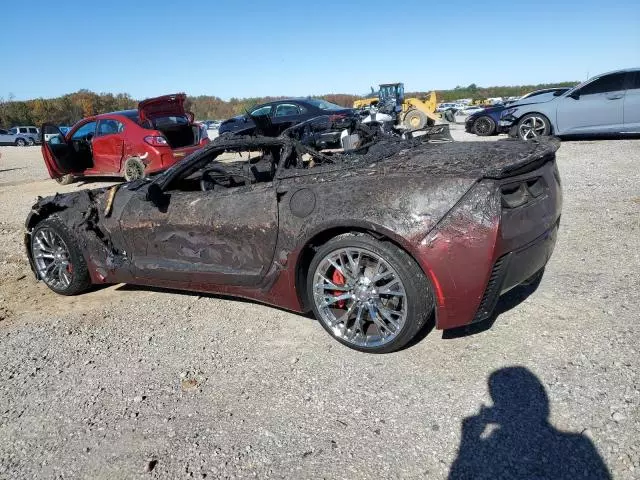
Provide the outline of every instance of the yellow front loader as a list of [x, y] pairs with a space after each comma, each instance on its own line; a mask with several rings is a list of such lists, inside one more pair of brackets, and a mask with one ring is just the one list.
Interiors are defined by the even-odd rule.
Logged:
[[392, 84], [381, 84], [377, 97], [372, 97], [356, 100], [353, 104], [353, 108], [360, 109], [369, 109], [372, 107], [391, 109], [397, 114], [397, 122], [410, 130], [422, 129], [426, 126], [431, 126], [442, 119], [440, 115], [436, 112], [437, 101], [435, 92], [431, 92], [425, 99], [420, 99], [416, 97], [404, 98], [404, 87], [403, 83], [394, 83]]

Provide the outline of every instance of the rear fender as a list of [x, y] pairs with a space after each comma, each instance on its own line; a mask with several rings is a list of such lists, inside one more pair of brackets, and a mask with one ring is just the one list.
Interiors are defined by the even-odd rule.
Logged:
[[470, 190], [463, 198], [418, 245], [415, 257], [431, 279], [436, 293], [436, 326], [440, 329], [453, 328], [471, 323], [478, 309], [496, 259], [497, 244], [500, 232], [500, 197], [494, 181], [482, 181]]

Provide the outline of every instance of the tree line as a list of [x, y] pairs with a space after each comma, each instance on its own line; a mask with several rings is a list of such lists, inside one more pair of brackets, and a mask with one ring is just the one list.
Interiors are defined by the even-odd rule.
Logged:
[[444, 102], [453, 101], [458, 99], [469, 98], [473, 100], [484, 100], [489, 98], [504, 97], [518, 97], [535, 90], [556, 87], [570, 87], [576, 85], [581, 82], [575, 81], [561, 82], [545, 84], [529, 85], [480, 87], [473, 83], [466, 87], [458, 86], [450, 90], [437, 91], [437, 97], [439, 102]]
[[[82, 89], [77, 92], [50, 99], [39, 98], [25, 101], [17, 101], [11, 96], [7, 99], [0, 98], [0, 127], [7, 128], [17, 125], [33, 125], [40, 126], [47, 121], [59, 125], [72, 125], [83, 117], [120, 110], [135, 108], [138, 101], [125, 93], [97, 93]], [[266, 97], [232, 98], [227, 101], [215, 96], [201, 96], [188, 96], [186, 108], [195, 114], [196, 119], [224, 119], [241, 114], [257, 104], [280, 99], [287, 97]], [[533, 90], [555, 86], [570, 86], [579, 82], [561, 82], [552, 84], [513, 86], [479, 87], [474, 84], [464, 87], [459, 86], [453, 89], [436, 91], [438, 102], [467, 98], [478, 100], [495, 97], [518, 96]], [[351, 106], [354, 100], [364, 97], [359, 95], [345, 94], [326, 94], [315, 96], [345, 107]], [[408, 92], [405, 97], [424, 97], [428, 92]]]

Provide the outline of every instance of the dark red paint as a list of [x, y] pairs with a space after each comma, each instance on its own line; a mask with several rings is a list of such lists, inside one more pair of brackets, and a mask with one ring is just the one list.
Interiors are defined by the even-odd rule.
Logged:
[[[85, 191], [45, 198], [35, 205], [26, 226], [29, 233], [39, 220], [55, 213], [78, 233], [94, 283], [131, 283], [222, 294], [247, 298], [299, 312], [309, 311], [305, 289], [305, 269], [315, 248], [337, 234], [358, 231], [400, 246], [418, 263], [432, 284], [436, 297], [436, 327], [453, 328], [474, 322], [489, 290], [488, 285], [498, 259], [508, 259], [500, 273], [497, 295], [523, 282], [545, 266], [553, 249], [563, 199], [555, 162], [556, 141], [440, 144], [417, 145], [389, 141], [360, 157], [334, 157], [336, 161], [300, 168], [283, 154], [273, 179], [219, 192], [182, 191], [171, 185], [234, 145], [260, 150], [276, 147], [286, 150], [293, 144], [288, 139], [260, 138], [223, 140], [208, 146], [159, 177], [153, 184], [141, 182], [125, 184], [118, 189], [108, 216], [104, 214], [108, 190]], [[520, 206], [505, 205], [503, 193], [510, 185], [538, 181], [543, 189]], [[168, 203], [152, 199], [151, 185]], [[87, 215], [96, 220], [87, 225]]]

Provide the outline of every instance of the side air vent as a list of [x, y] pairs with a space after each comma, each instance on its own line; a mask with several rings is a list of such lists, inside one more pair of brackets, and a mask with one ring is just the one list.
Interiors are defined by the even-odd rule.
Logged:
[[494, 310], [501, 291], [504, 277], [511, 255], [510, 253], [501, 257], [495, 262], [482, 299], [472, 323], [477, 323], [485, 320], [490, 317]]

